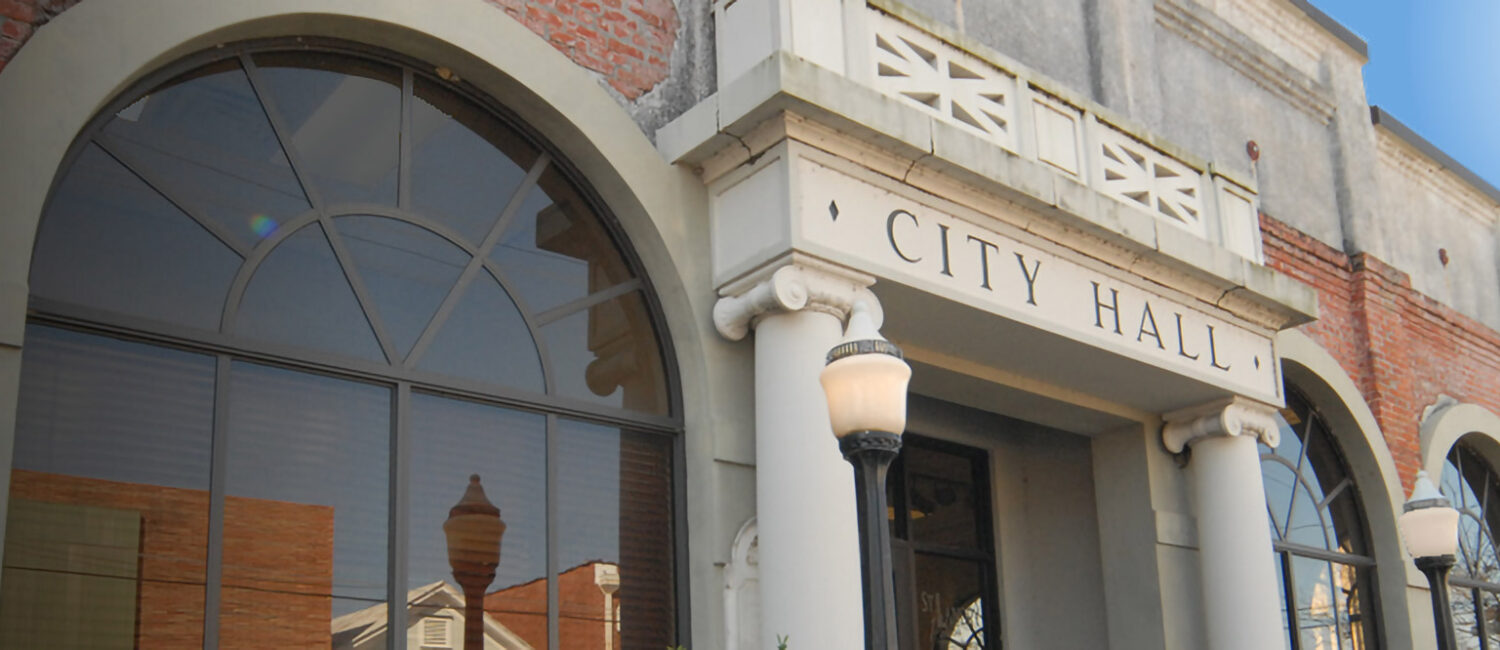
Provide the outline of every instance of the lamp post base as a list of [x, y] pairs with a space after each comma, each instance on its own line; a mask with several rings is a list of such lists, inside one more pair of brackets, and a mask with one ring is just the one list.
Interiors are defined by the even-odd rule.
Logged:
[[895, 650], [897, 644], [891, 545], [888, 523], [886, 491], [886, 479], [889, 466], [899, 453], [901, 442], [900, 434], [878, 431], [862, 431], [849, 434], [839, 439], [840, 450], [854, 468], [859, 527], [865, 627], [865, 647], [869, 650]]
[[1454, 555], [1442, 555], [1442, 556], [1420, 557], [1415, 558], [1415, 565], [1426, 576], [1429, 583], [1437, 638], [1437, 650], [1456, 650], [1457, 646], [1454, 631], [1447, 575], [1456, 562]]

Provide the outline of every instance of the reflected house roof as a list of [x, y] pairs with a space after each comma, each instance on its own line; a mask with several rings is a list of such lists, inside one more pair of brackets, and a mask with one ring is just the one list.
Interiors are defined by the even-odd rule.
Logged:
[[[407, 595], [408, 611], [408, 629], [421, 627], [423, 620], [434, 617], [449, 619], [454, 623], [452, 647], [460, 647], [462, 626], [464, 621], [464, 597], [459, 590], [445, 581], [439, 581], [409, 591]], [[388, 609], [385, 603], [381, 603], [337, 618], [332, 621], [332, 647], [337, 649], [385, 648]], [[485, 648], [499, 648], [505, 650], [529, 650], [534, 647], [490, 616], [485, 615]], [[411, 615], [416, 611], [426, 612], [421, 616]]]
[[[593, 560], [564, 571], [559, 576], [560, 644], [569, 649], [621, 648], [618, 593], [621, 575], [616, 564]], [[538, 579], [491, 592], [485, 595], [485, 650], [525, 650], [546, 646], [546, 579]], [[462, 632], [464, 621], [464, 597], [459, 589], [446, 581], [439, 581], [408, 591], [407, 598], [409, 647], [430, 647], [420, 641], [427, 619], [440, 619], [448, 622], [449, 648], [462, 648]], [[336, 649], [360, 650], [385, 647], [388, 607], [382, 603], [333, 619], [332, 624], [332, 647]]]

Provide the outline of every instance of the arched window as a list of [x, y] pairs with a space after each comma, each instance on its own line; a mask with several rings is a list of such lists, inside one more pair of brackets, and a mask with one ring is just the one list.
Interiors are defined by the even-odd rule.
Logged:
[[1497, 512], [1497, 501], [1500, 497], [1500, 479], [1489, 464], [1468, 444], [1461, 440], [1448, 453], [1441, 480], [1441, 490], [1461, 513], [1457, 561], [1450, 578], [1455, 629], [1460, 648], [1500, 649], [1500, 558], [1495, 545], [1497, 527], [1500, 527], [1500, 516]]
[[[385, 647], [462, 647], [465, 616], [481, 607], [486, 648], [662, 648], [677, 639], [675, 460], [681, 424], [650, 287], [586, 185], [545, 143], [447, 72], [340, 45], [299, 41], [226, 46], [177, 65], [121, 99], [80, 136], [53, 189], [35, 246], [0, 606], [0, 647]], [[498, 508], [500, 524], [482, 508], [451, 508], [479, 492]]]
[[1326, 421], [1296, 389], [1288, 384], [1286, 391], [1287, 407], [1280, 411], [1281, 443], [1274, 449], [1261, 445], [1262, 471], [1282, 594], [1290, 650], [1361, 650], [1379, 648], [1373, 595], [1373, 566], [1358, 491]]

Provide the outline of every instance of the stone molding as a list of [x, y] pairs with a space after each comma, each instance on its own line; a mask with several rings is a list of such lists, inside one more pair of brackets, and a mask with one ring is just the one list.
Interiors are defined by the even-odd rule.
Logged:
[[785, 262], [769, 264], [768, 269], [727, 285], [720, 291], [721, 297], [713, 308], [713, 321], [718, 332], [728, 340], [737, 341], [746, 337], [758, 318], [764, 315], [799, 311], [804, 309], [831, 314], [844, 321], [855, 302], [866, 302], [877, 328], [883, 323], [883, 313], [878, 300], [868, 287], [874, 282], [872, 277], [815, 260], [795, 256]]
[[1324, 124], [1331, 122], [1335, 109], [1334, 101], [1320, 83], [1298, 70], [1284, 59], [1192, 0], [1157, 0], [1154, 4], [1158, 24], [1201, 48], [1275, 95]]
[[1180, 453], [1198, 439], [1219, 436], [1249, 435], [1273, 448], [1279, 444], [1280, 432], [1273, 407], [1240, 397], [1235, 397], [1166, 414], [1163, 418], [1166, 422], [1162, 432], [1163, 443], [1171, 453]]

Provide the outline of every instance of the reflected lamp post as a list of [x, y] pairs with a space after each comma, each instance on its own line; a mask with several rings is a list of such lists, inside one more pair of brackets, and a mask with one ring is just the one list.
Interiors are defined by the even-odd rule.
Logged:
[[831, 425], [843, 456], [854, 468], [860, 542], [866, 649], [871, 650], [893, 650], [897, 644], [891, 545], [887, 521], [886, 476], [891, 463], [899, 452], [905, 423], [907, 388], [911, 373], [899, 348], [880, 336], [864, 303], [856, 303], [851, 311], [844, 339], [828, 353], [827, 364], [819, 377], [827, 398]]
[[500, 516], [500, 510], [487, 499], [477, 474], [473, 474], [460, 501], [450, 509], [450, 515], [443, 525], [447, 543], [447, 554], [455, 579], [463, 589], [465, 608], [464, 650], [484, 650], [483, 604], [485, 591], [494, 579], [500, 558], [501, 540], [506, 527]]
[[1430, 588], [1438, 650], [1457, 650], [1448, 585], [1448, 573], [1454, 565], [1458, 539], [1459, 513], [1431, 482], [1424, 471], [1419, 471], [1410, 499], [1406, 503], [1398, 522], [1405, 544], [1417, 567], [1427, 578]]

